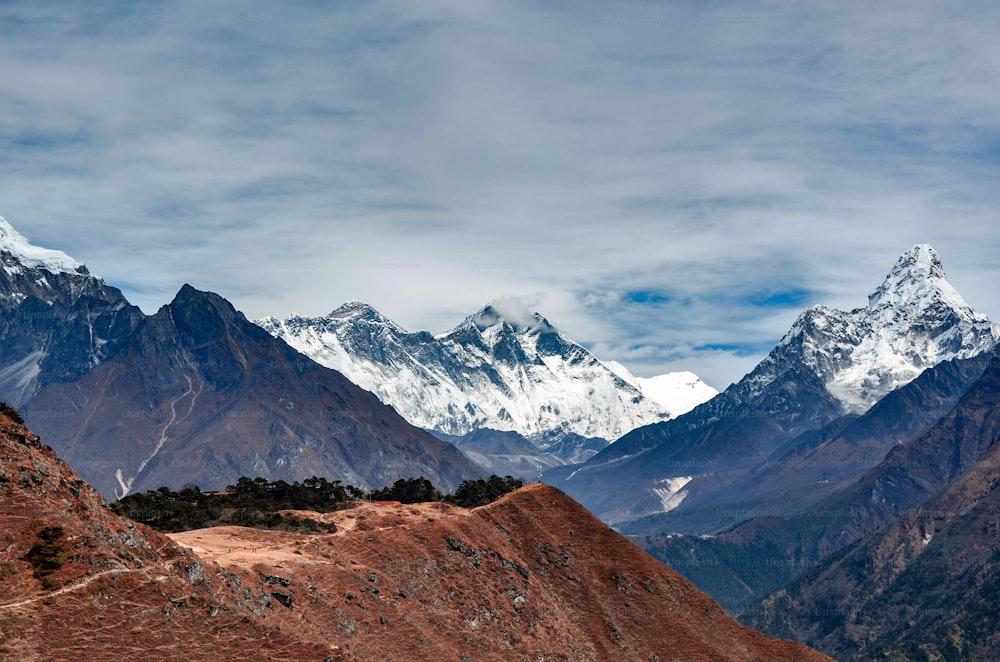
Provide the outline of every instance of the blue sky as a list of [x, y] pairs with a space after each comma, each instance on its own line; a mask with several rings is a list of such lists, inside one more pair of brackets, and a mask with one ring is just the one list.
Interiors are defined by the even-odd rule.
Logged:
[[248, 315], [325, 314], [350, 298], [365, 300], [406, 328], [443, 332], [492, 299], [519, 300], [603, 358], [618, 360], [640, 375], [690, 368], [720, 389], [743, 375], [777, 342], [803, 307], [819, 303], [845, 309], [861, 306], [901, 254], [917, 242], [935, 245], [952, 282], [974, 307], [1000, 320], [1000, 223], [1000, 6], [987, 2], [618, 2], [492, 2], [429, 0], [420, 2], [4, 3], [0, 6], [0, 213], [36, 244], [58, 248], [83, 261], [149, 313], [168, 301], [184, 282], [223, 294]]

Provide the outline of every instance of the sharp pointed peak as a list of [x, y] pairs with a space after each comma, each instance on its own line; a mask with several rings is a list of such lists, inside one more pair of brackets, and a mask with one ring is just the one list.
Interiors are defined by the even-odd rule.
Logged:
[[215, 298], [222, 298], [218, 295], [210, 292], [200, 290], [185, 282], [175, 295], [171, 304], [185, 303], [191, 301]]
[[179, 290], [169, 305], [173, 310], [179, 307], [200, 306], [211, 306], [229, 311], [235, 311], [235, 306], [224, 297], [214, 292], [200, 290], [189, 284], [184, 284]]
[[359, 300], [349, 300], [336, 309], [326, 315], [326, 319], [335, 320], [339, 320], [364, 319], [368, 321], [375, 321], [398, 328], [402, 329], [390, 319], [381, 313], [371, 305]]
[[407, 334], [406, 330], [381, 313], [371, 305], [359, 300], [349, 300], [322, 318], [337, 324], [344, 323], [350, 324], [358, 323], [382, 326], [398, 334]]
[[938, 254], [930, 244], [916, 244], [899, 258], [889, 275], [906, 273], [915, 276], [945, 278], [944, 268]]
[[947, 281], [942, 262], [938, 254], [930, 244], [917, 244], [901, 255], [882, 283], [876, 290], [869, 295], [869, 308], [873, 309], [885, 305], [899, 305], [907, 301], [925, 299], [935, 292], [945, 299], [955, 308], [969, 308], [963, 298]]
[[191, 285], [185, 282], [179, 290], [175, 298], [180, 297], [191, 297], [202, 292]]

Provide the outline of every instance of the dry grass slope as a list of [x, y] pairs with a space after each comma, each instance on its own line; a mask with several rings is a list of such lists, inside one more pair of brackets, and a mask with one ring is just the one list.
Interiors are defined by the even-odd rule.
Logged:
[[[0, 415], [0, 528], [9, 539], [0, 546], [0, 562], [13, 566], [13, 573], [0, 579], [0, 658], [22, 660], [137, 659], [402, 660], [827, 660], [799, 644], [776, 640], [742, 626], [675, 572], [652, 559], [558, 490], [542, 485], [527, 486], [490, 505], [470, 510], [441, 504], [381, 507], [373, 505], [317, 516], [337, 523], [336, 534], [308, 535], [230, 527], [199, 530], [165, 536], [112, 514], [98, 495], [22, 426]], [[39, 523], [64, 527], [68, 561], [50, 575], [54, 589], [45, 589], [22, 556], [36, 540]]]

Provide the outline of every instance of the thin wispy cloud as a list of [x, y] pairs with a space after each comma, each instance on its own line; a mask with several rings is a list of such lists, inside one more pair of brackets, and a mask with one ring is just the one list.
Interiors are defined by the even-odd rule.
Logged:
[[936, 246], [952, 281], [975, 307], [1000, 319], [1000, 294], [996, 293], [1000, 156], [1000, 9], [989, 3], [684, 3], [499, 2], [229, 3], [4, 3], [0, 17], [0, 213], [35, 242], [67, 251], [151, 313], [185, 282], [224, 294], [249, 316], [326, 313], [348, 299], [363, 299], [408, 328], [443, 332], [492, 299], [528, 299], [566, 334], [641, 374], [689, 368], [721, 388], [750, 369], [808, 304], [860, 307], [900, 253], [923, 241]]

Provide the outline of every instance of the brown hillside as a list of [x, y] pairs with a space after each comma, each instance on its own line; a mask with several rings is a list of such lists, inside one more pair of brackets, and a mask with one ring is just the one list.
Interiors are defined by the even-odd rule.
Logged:
[[[255, 607], [232, 587], [233, 580], [223, 568], [205, 563], [161, 534], [122, 519], [105, 507], [103, 499], [28, 429], [0, 413], [0, 655], [0, 660], [110, 660], [129, 656], [138, 660], [231, 660], [235, 651], [245, 651], [241, 659], [323, 660], [329, 655], [330, 647], [302, 642], [291, 633], [280, 632], [254, 613]], [[33, 572], [32, 563], [22, 558], [39, 541], [38, 532], [53, 526], [61, 527], [65, 563], [45, 578], [50, 589]]]
[[309, 536], [224, 527], [170, 535], [203, 557], [232, 567], [238, 577], [252, 577], [257, 589], [270, 584], [295, 600], [291, 609], [273, 609], [267, 618], [282, 629], [293, 628], [306, 640], [335, 641], [361, 659], [558, 660], [818, 660], [826, 658], [795, 643], [775, 640], [740, 625], [708, 597], [595, 518], [565, 494], [547, 485], [529, 485], [488, 506], [471, 511], [442, 504], [390, 506], [364, 505], [350, 511], [313, 516], [337, 523], [338, 533]]
[[[363, 505], [353, 510], [317, 516], [337, 522], [335, 534], [303, 535], [226, 526], [165, 536], [111, 514], [98, 495], [25, 428], [0, 415], [0, 524], [8, 539], [0, 548], [0, 659], [154, 659], [217, 660], [236, 659], [319, 660], [824, 660], [823, 656], [792, 642], [778, 641], [742, 626], [676, 573], [652, 559], [555, 488], [539, 485], [528, 486], [487, 507], [470, 510], [435, 503], [412, 506]], [[65, 564], [46, 578], [37, 578], [25, 556], [46, 526], [64, 528]]]

